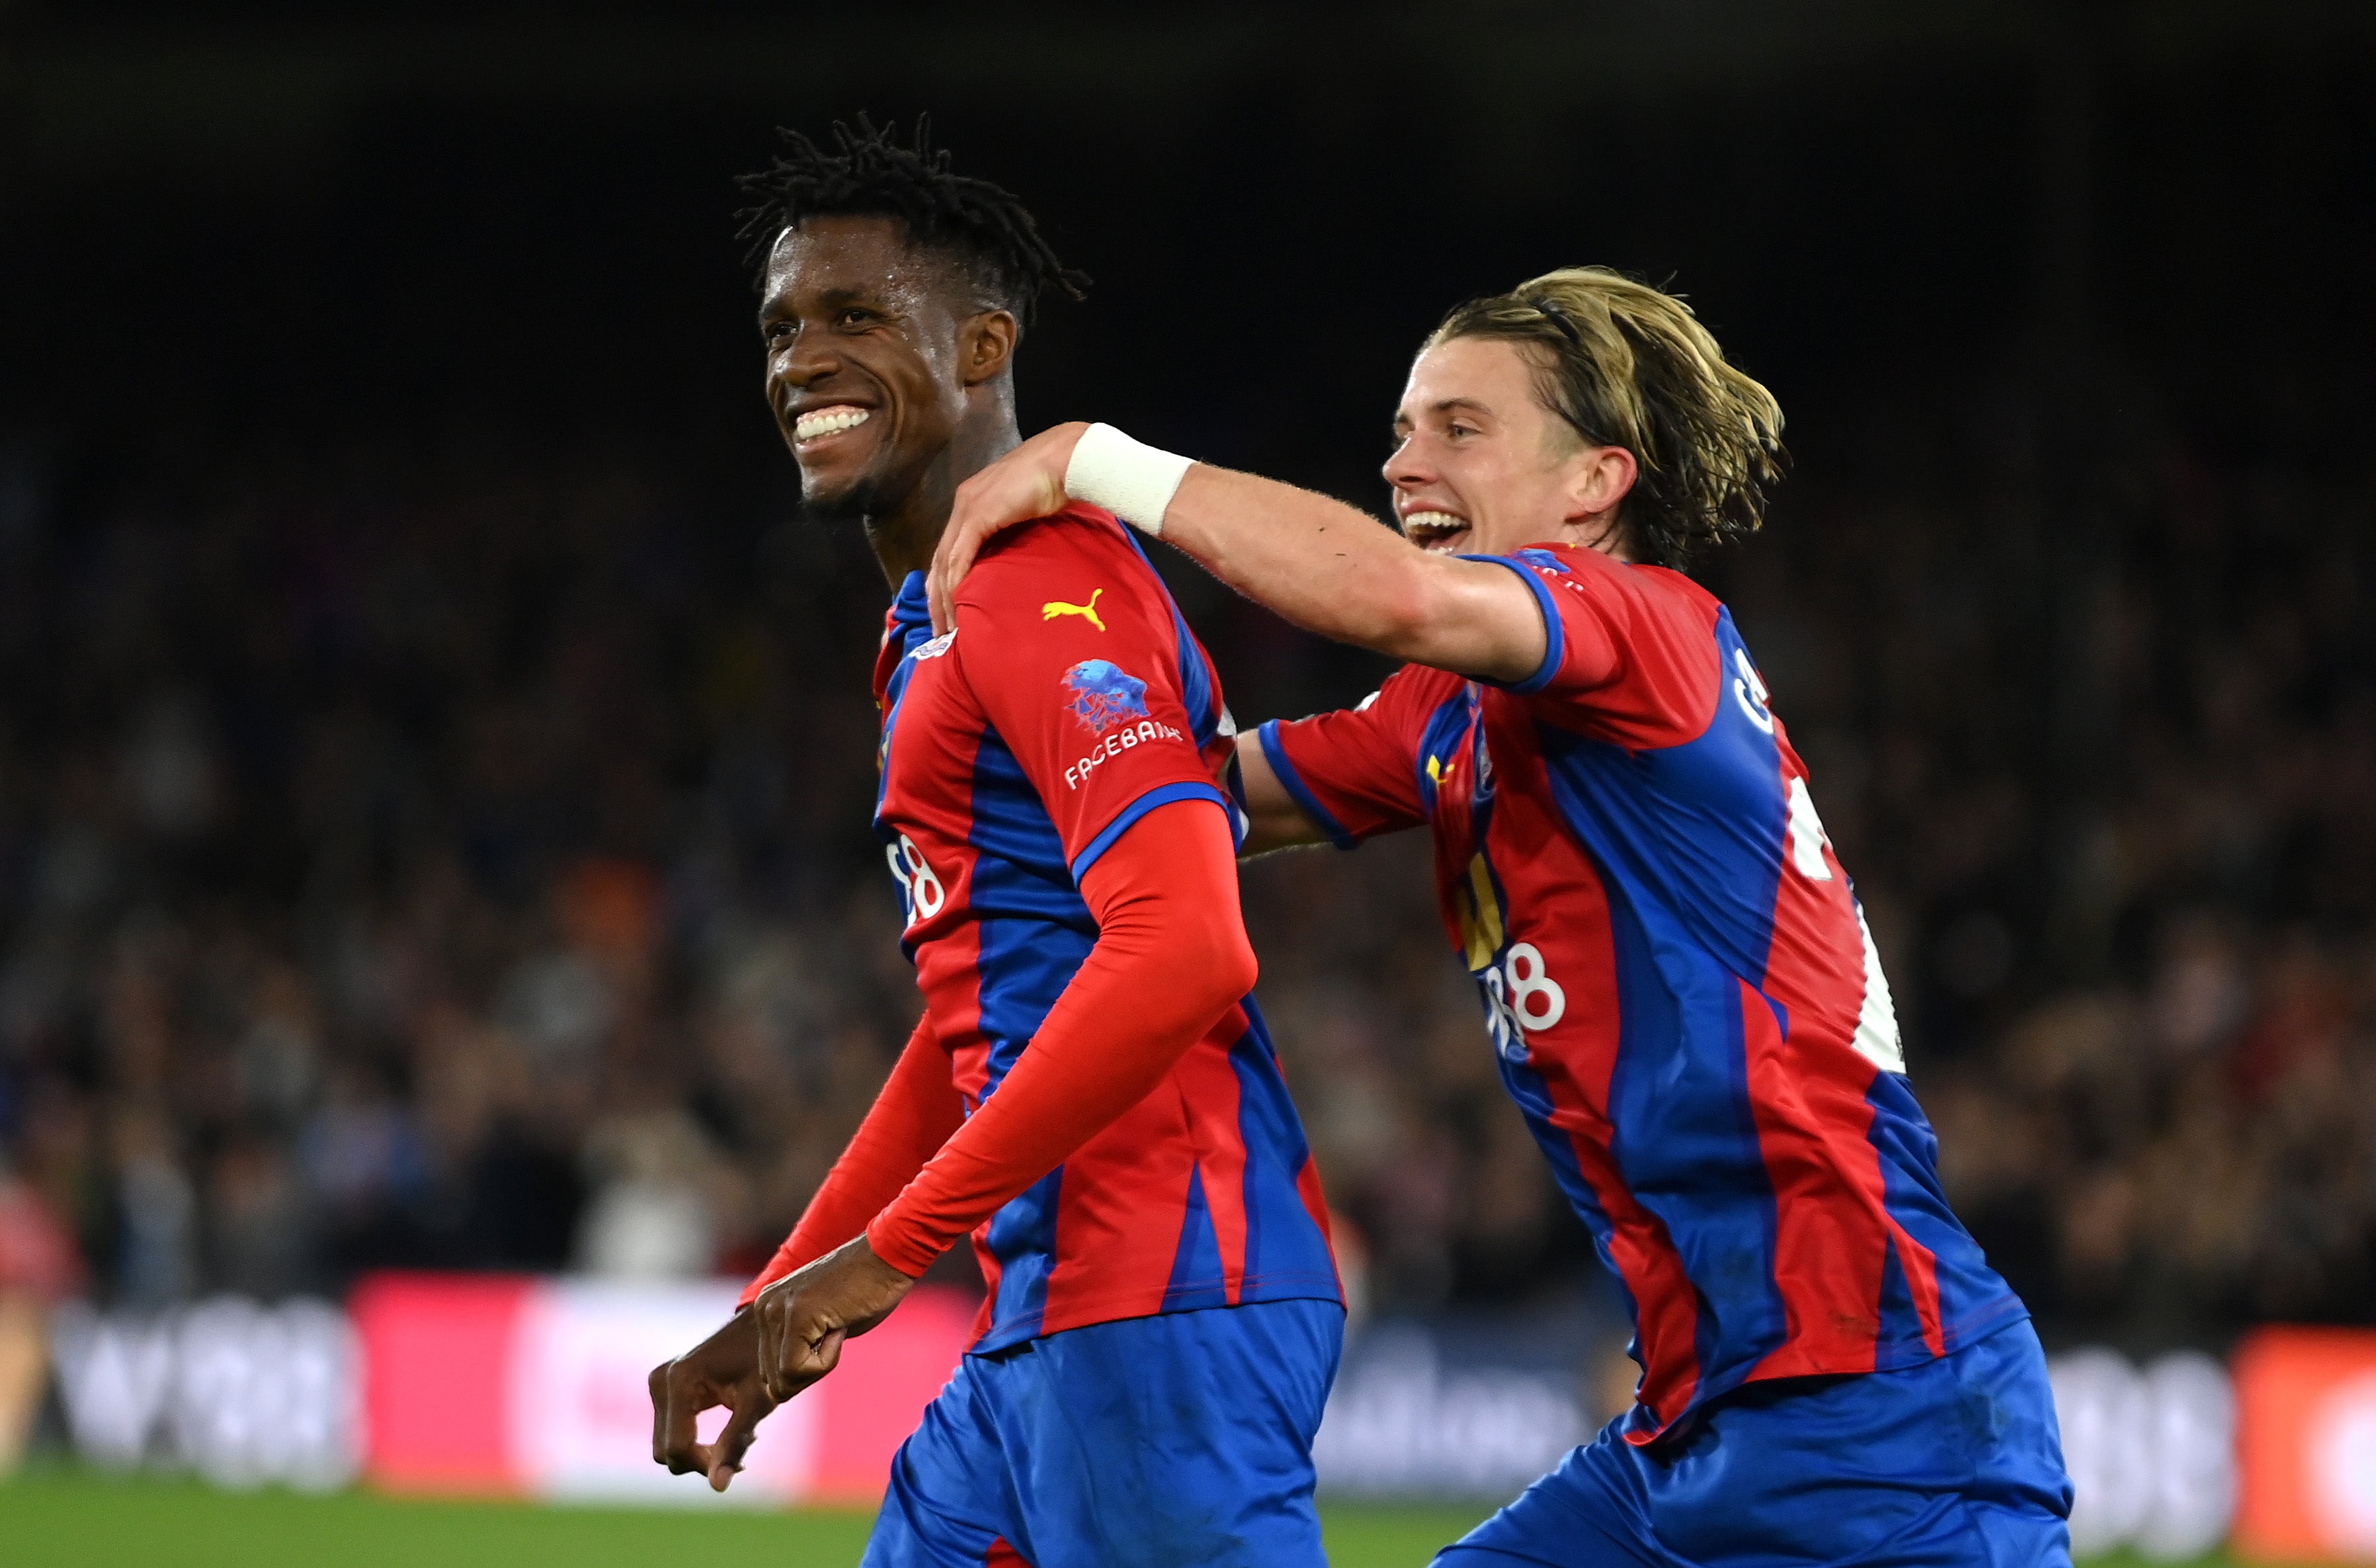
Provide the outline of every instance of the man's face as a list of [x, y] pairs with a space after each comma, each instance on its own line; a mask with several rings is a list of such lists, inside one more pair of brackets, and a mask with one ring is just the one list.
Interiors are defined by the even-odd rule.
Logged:
[[1411, 541], [1436, 552], [1498, 553], [1555, 537], [1573, 514], [1578, 457], [1598, 449], [1586, 446], [1568, 425], [1543, 407], [1535, 392], [1534, 371], [1517, 345], [1500, 339], [1461, 337], [1428, 348], [1415, 361], [1394, 423], [1397, 445], [1383, 469], [1393, 490], [1396, 517]]
[[801, 469], [804, 503], [826, 516], [878, 516], [896, 505], [928, 463], [952, 442], [967, 407], [960, 365], [959, 327], [974, 313], [956, 294], [950, 267], [908, 244], [903, 227], [892, 219], [819, 216], [782, 232], [770, 254], [759, 324], [766, 351], [766, 394], [780, 431]]

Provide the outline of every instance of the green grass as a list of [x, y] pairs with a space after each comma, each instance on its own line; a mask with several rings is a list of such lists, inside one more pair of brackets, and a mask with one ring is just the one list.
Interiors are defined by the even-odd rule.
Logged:
[[[37, 1473], [0, 1485], [0, 1562], [8, 1568], [137, 1562], [143, 1568], [275, 1568], [334, 1563], [343, 1568], [652, 1568], [653, 1563], [762, 1562], [769, 1568], [849, 1568], [861, 1550], [871, 1516], [861, 1512], [722, 1513], [393, 1500], [358, 1491], [312, 1498], [274, 1491], [233, 1495], [187, 1481], [112, 1478], [69, 1469]], [[1487, 1509], [1337, 1505], [1323, 1509], [1332, 1568], [1423, 1568], [1438, 1547], [1467, 1529]], [[2100, 1560], [2092, 1568], [2143, 1568], [2125, 1556]], [[2196, 1568], [2228, 1568], [2228, 1559], [2214, 1557]]]
[[[862, 1550], [872, 1515], [852, 1511], [726, 1513], [397, 1500], [357, 1491], [315, 1498], [275, 1491], [232, 1494], [188, 1481], [111, 1478], [71, 1469], [36, 1473], [0, 1484], [0, 1563], [8, 1568], [137, 1562], [143, 1568], [271, 1568], [333, 1563], [342, 1568], [650, 1568], [657, 1563], [762, 1562], [769, 1568], [850, 1568]], [[1489, 1509], [1333, 1508], [1324, 1512], [1333, 1568], [1397, 1568], [1425, 1564], [1437, 1548], [1466, 1530]]]

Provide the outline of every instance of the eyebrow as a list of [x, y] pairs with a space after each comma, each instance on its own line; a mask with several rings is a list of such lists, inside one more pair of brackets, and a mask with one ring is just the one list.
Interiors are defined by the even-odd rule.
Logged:
[[[855, 286], [839, 286], [821, 291], [815, 302], [820, 308], [828, 312], [852, 305], [859, 305], [890, 315], [884, 301], [866, 288]], [[764, 298], [757, 315], [760, 325], [800, 314], [786, 304], [784, 291], [779, 291]]]
[[[1428, 406], [1427, 412], [1438, 414], [1447, 414], [1466, 410], [1491, 416], [1493, 411], [1490, 405], [1477, 398], [1461, 397], [1456, 397], [1439, 400]], [[1411, 421], [1397, 409], [1393, 420], [1392, 428], [1398, 432], [1410, 428]]]

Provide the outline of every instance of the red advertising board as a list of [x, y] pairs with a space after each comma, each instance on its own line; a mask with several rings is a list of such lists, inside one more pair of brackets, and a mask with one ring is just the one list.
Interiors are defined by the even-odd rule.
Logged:
[[[386, 1273], [362, 1282], [350, 1302], [363, 1362], [364, 1478], [393, 1492], [529, 1495], [556, 1499], [711, 1502], [699, 1478], [669, 1476], [650, 1461], [649, 1367], [695, 1343], [732, 1312], [735, 1284], [639, 1285], [479, 1276]], [[767, 1419], [726, 1502], [871, 1503], [880, 1499], [892, 1455], [954, 1369], [969, 1334], [975, 1304], [960, 1291], [918, 1289], [882, 1327], [847, 1345], [838, 1372]], [[705, 1437], [725, 1418], [714, 1411]]]
[[2233, 1543], [2239, 1553], [2257, 1561], [2292, 1562], [2376, 1562], [2376, 1333], [2359, 1330], [2280, 1327], [2257, 1330], [2239, 1348], [2233, 1361], [2239, 1427], [2239, 1492]]

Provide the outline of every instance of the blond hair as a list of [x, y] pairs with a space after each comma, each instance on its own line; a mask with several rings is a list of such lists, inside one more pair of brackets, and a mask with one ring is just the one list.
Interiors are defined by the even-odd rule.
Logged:
[[1590, 445], [1624, 447], [1637, 461], [1637, 479], [1617, 514], [1631, 554], [1654, 564], [1681, 567], [1695, 549], [1746, 536], [1761, 526], [1768, 489], [1781, 478], [1783, 415], [1768, 389], [1728, 362], [1717, 343], [1681, 299], [1602, 267], [1565, 267], [1528, 280], [1507, 293], [1468, 302], [1452, 310], [1425, 346], [1462, 338], [1495, 339], [1520, 344], [1538, 369], [1537, 392], [1543, 405]]

